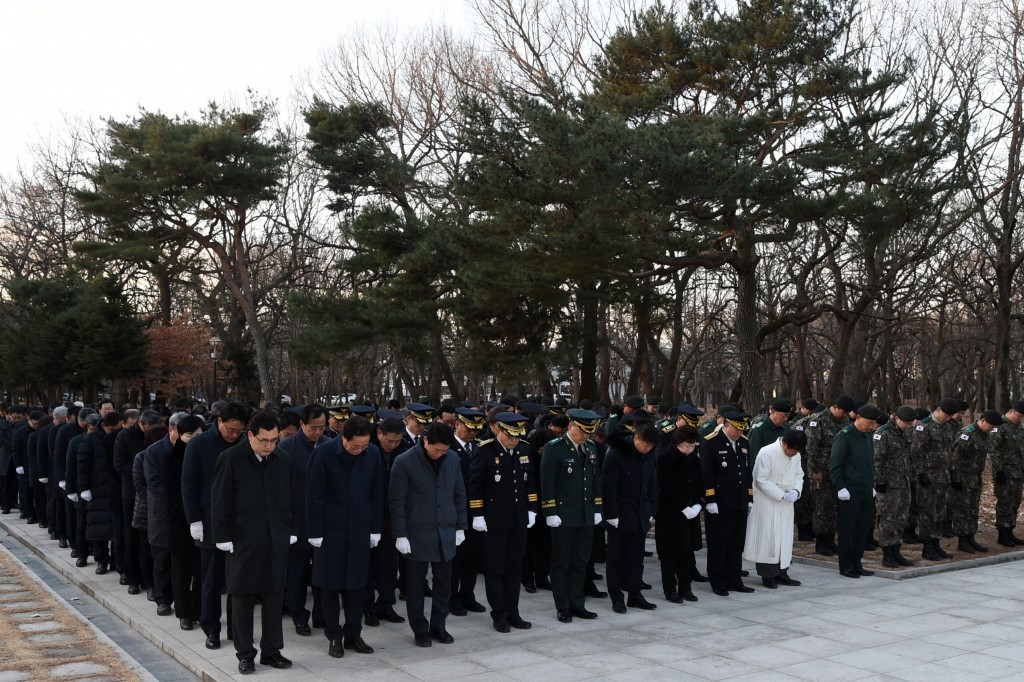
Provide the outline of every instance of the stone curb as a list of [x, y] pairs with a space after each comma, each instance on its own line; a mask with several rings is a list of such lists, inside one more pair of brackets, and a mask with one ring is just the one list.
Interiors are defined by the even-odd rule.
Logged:
[[104, 590], [99, 588], [91, 581], [71, 570], [48, 549], [35, 545], [19, 525], [0, 518], [0, 525], [9, 535], [42, 560], [52, 569], [68, 580], [133, 629], [204, 682], [229, 682], [230, 678], [225, 676], [219, 668], [211, 670], [202, 666], [207, 661], [190, 657], [188, 651], [183, 651], [162, 640], [159, 632], [153, 630], [144, 623], [140, 622], [118, 605], [106, 597]]
[[[904, 580], [954, 571], [999, 564], [1014, 561], [1024, 560], [1024, 551], [1016, 551], [991, 556], [940, 563], [927, 566], [919, 566], [898, 570], [873, 569], [877, 577], [895, 580]], [[824, 560], [793, 555], [792, 563], [830, 569], [838, 571], [837, 563]]]

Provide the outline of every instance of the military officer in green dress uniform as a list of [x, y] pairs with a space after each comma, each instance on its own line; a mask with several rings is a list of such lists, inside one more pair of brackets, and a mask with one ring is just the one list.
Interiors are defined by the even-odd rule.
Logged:
[[773, 400], [769, 408], [768, 418], [753, 426], [748, 433], [750, 466], [753, 467], [757, 454], [762, 447], [774, 442], [789, 430], [788, 422], [792, 408], [792, 403], [788, 398], [778, 397]]

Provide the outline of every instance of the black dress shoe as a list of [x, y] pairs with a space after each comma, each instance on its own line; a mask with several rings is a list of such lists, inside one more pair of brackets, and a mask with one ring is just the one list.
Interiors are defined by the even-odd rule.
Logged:
[[537, 589], [536, 584], [532, 581], [523, 581], [523, 587], [526, 592], [530, 594], [536, 593]]
[[676, 593], [670, 593], [665, 595], [666, 600], [672, 603], [684, 603], [684, 598], [680, 595]]
[[129, 585], [127, 591], [128, 595], [136, 595], [140, 594], [141, 590], [138, 585]]
[[296, 634], [300, 636], [311, 636], [312, 632], [311, 627], [307, 624], [296, 624], [295, 627]]
[[449, 606], [449, 614], [454, 616], [463, 617], [468, 615], [467, 609], [461, 604], [455, 604]]
[[686, 601], [690, 602], [694, 602], [698, 601], [698, 599], [691, 590], [687, 590], [683, 596]]
[[653, 552], [645, 550], [644, 553], [644, 557], [651, 557], [655, 554]]
[[157, 608], [157, 616], [168, 616], [172, 614], [173, 610], [169, 604], [160, 604]]
[[360, 654], [370, 654], [374, 653], [374, 649], [365, 643], [361, 636], [357, 636], [344, 638], [344, 648], [354, 651]]
[[38, 521], [37, 519], [33, 517], [29, 517], [28, 519], [27, 517], [27, 523], [31, 525], [35, 525], [39, 522]]
[[538, 589], [552, 590], [551, 582], [546, 578], [539, 578], [535, 580], [535, 584]]
[[329, 656], [336, 658], [343, 658], [345, 650], [343, 640], [339, 639], [335, 640], [330, 640], [328, 652]]
[[181, 630], [187, 631], [191, 631], [193, 628], [193, 620], [190, 618], [179, 618], [179, 626]]
[[364, 621], [366, 626], [372, 627], [376, 627], [380, 625], [380, 617], [377, 613], [371, 612], [366, 612], [364, 615]]
[[500, 633], [509, 633], [511, 629], [510, 624], [506, 621], [498, 621], [493, 623], [493, 626], [496, 631]]
[[487, 611], [487, 608], [475, 600], [465, 601], [464, 600], [463, 605], [467, 611], [472, 612], [479, 613], [483, 613]]
[[644, 590], [649, 590], [653, 589], [651, 585], [645, 582], [641, 582], [641, 589]]
[[153, 588], [147, 588], [146, 592], [147, 594], [147, 600], [151, 602], [155, 602], [155, 596]]
[[76, 567], [85, 567], [88, 563], [88, 558], [85, 556], [79, 556], [76, 561]]
[[128, 585], [128, 579], [127, 577], [123, 572], [120, 576], [119, 581], [119, 585], [125, 586]]
[[433, 646], [432, 645], [430, 634], [424, 633], [420, 634], [414, 634], [415, 642], [416, 646], [425, 648]]
[[845, 569], [840, 571], [840, 574], [845, 577], [852, 578], [860, 578], [860, 574], [856, 570], [852, 569]]
[[77, 558], [81, 555], [80, 554], [77, 549], [71, 549], [70, 553], [70, 557], [73, 558]]
[[391, 623], [405, 623], [405, 618], [396, 613], [393, 607], [389, 607], [380, 615], [383, 619]]
[[261, 655], [259, 662], [262, 665], [267, 665], [277, 669], [281, 669], [290, 668], [292, 665], [292, 661], [283, 656], [279, 652], [269, 655]]
[[856, 570], [857, 573], [862, 576], [871, 576], [875, 575], [875, 571], [868, 570], [861, 567], [858, 567]]
[[587, 620], [592, 619], [596, 619], [599, 615], [584, 608], [577, 608], [575, 609], [570, 609], [571, 614], [576, 617]]
[[246, 675], [251, 674], [255, 672], [255, 663], [253, 658], [246, 658], [240, 660], [238, 664], [238, 669], [240, 674]]
[[66, 549], [68, 547], [68, 543], [66, 539], [62, 538], [58, 541], [58, 547], [62, 549]]
[[109, 569], [107, 563], [98, 563], [95, 572], [98, 575], [103, 575], [108, 573]]
[[743, 577], [748, 577], [750, 572], [744, 569], [740, 571], [740, 576]]
[[777, 582], [776, 578], [768, 577], [762, 577], [762, 583], [766, 588], [771, 589], [777, 589]]
[[699, 571], [695, 570], [691, 572], [691, 580], [694, 582], [707, 582], [707, 576], [702, 575]]
[[643, 610], [653, 610], [657, 609], [657, 605], [646, 600], [641, 594], [632, 598], [628, 598], [626, 603], [629, 608], [637, 608]]
[[432, 630], [430, 633], [430, 638], [442, 644], [450, 644], [454, 642], [454, 638], [446, 630], [442, 629], [440, 630]]
[[604, 576], [600, 574], [594, 573], [592, 578], [596, 581], [597, 580], [604, 580]]
[[509, 616], [508, 621], [509, 625], [514, 628], [523, 630], [532, 628], [532, 623], [523, 619], [519, 616]]
[[622, 601], [613, 601], [613, 612], [623, 614], [627, 612], [626, 604]]
[[715, 595], [722, 596], [729, 596], [729, 592], [727, 589], [721, 588], [713, 588], [713, 592]]
[[221, 642], [220, 638], [218, 634], [214, 634], [207, 637], [205, 641], [205, 645], [207, 649], [215, 650], [221, 648]]
[[596, 598], [605, 598], [609, 595], [607, 592], [599, 590], [596, 586], [592, 586], [585, 590], [585, 595], [589, 597]]
[[732, 587], [729, 589], [736, 592], [745, 593], [751, 593], [755, 591], [755, 589], [742, 584], [737, 586]]
[[563, 609], [559, 609], [557, 612], [557, 621], [565, 623], [572, 623], [573, 619], [572, 613], [568, 610]]
[[793, 579], [785, 573], [783, 573], [775, 579], [778, 584], [788, 586], [799, 586], [803, 583], [800, 581]]

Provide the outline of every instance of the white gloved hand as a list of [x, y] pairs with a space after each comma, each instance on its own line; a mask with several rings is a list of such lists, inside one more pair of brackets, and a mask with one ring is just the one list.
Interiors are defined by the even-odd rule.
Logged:
[[80, 496], [83, 501], [90, 502], [93, 498], [91, 490], [82, 491]]
[[58, 482], [58, 486], [63, 490], [66, 490], [66, 480], [62, 480]]
[[560, 526], [562, 522], [558, 515], [552, 515], [545, 518], [548, 526], [552, 528], [556, 528]]
[[607, 522], [611, 527], [616, 528], [617, 528], [619, 523], [619, 519], [615, 518], [616, 519], [608, 519]]
[[687, 507], [682, 510], [683, 515], [686, 519], [691, 520], [696, 517], [699, 512], [695, 511], [693, 507]]
[[379, 543], [381, 539], [381, 533], [371, 533], [370, 536], [370, 545], [371, 549], [375, 548]]
[[843, 501], [847, 501], [851, 499], [851, 495], [847, 488], [844, 487], [838, 491], [837, 495], [839, 500]]
[[316, 538], [309, 538], [308, 541], [311, 546], [315, 548], [320, 548], [323, 542], [323, 537]]
[[76, 493], [71, 493], [67, 495], [68, 499], [73, 502], [78, 502], [80, 496]]
[[718, 514], [719, 512], [718, 506], [716, 502], [713, 502], [706, 505], [706, 511], [710, 514]]
[[44, 477], [38, 479], [40, 483], [47, 484], [49, 481], [48, 477]]
[[296, 544], [297, 540], [298, 540], [297, 536], [291, 535], [289, 537], [289, 544], [292, 545]]
[[753, 507], [753, 503], [752, 502], [748, 502], [748, 516], [752, 511]]
[[233, 544], [234, 543], [229, 541], [224, 543], [216, 543], [216, 549], [229, 553], [233, 553], [234, 549]]
[[798, 493], [794, 488], [785, 492], [783, 496], [783, 500], [787, 502], [795, 503], [798, 498]]
[[411, 547], [410, 543], [408, 539], [404, 537], [396, 538], [395, 543], [397, 551], [401, 554], [407, 554], [411, 553]]
[[479, 516], [474, 518], [472, 524], [472, 528], [477, 531], [482, 532], [487, 532], [487, 526], [486, 521], [483, 516]]
[[594, 512], [594, 525], [597, 525], [601, 523], [602, 519], [602, 514], [598, 512]]
[[533, 511], [528, 511], [528, 521], [527, 528], [531, 528], [535, 525], [537, 513]]
[[873, 487], [872, 492], [872, 496], [873, 498], [877, 496], [877, 492]]
[[201, 521], [198, 521], [190, 524], [190, 534], [193, 539], [198, 542], [202, 542], [204, 537], [203, 525]]
[[20, 466], [16, 468], [16, 474], [21, 475], [25, 475], [25, 471], [24, 467]]
[[456, 546], [460, 545], [464, 542], [465, 538], [465, 530], [456, 530], [455, 535], [455, 542]]

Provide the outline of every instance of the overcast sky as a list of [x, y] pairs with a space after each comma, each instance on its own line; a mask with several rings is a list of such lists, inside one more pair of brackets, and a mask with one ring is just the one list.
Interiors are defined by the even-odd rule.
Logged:
[[209, 101], [241, 100], [247, 88], [282, 101], [288, 100], [303, 72], [315, 66], [319, 55], [349, 30], [387, 20], [410, 28], [430, 22], [446, 23], [467, 32], [473, 25], [463, 0], [302, 0], [287, 2], [264, 0], [179, 0], [175, 3], [140, 0], [0, 0], [0, 114], [0, 174], [12, 172], [19, 157], [26, 162], [28, 145], [61, 129], [64, 117], [131, 117], [140, 107], [169, 114], [196, 113]]

